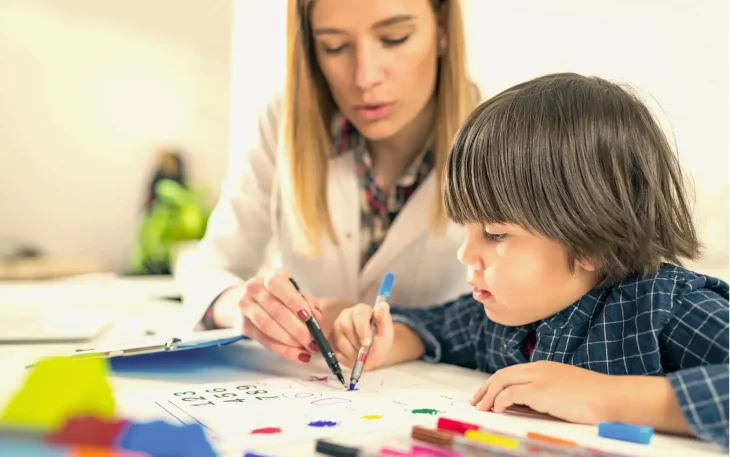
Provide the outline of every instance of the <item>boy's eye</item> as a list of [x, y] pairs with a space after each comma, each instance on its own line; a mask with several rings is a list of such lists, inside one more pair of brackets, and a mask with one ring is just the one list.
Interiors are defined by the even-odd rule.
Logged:
[[410, 35], [407, 34], [399, 37], [392, 37], [382, 38], [382, 42], [387, 46], [396, 46], [401, 44], [405, 42], [409, 39]]
[[503, 240], [506, 236], [506, 234], [495, 234], [484, 231], [484, 235], [487, 239], [492, 241], [499, 242]]

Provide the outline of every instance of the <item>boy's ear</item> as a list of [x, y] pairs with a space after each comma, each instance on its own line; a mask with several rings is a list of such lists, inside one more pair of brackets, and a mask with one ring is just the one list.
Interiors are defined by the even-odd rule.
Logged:
[[588, 272], [594, 272], [597, 270], [596, 265], [588, 260], [584, 259], [578, 259], [575, 261], [576, 267]]

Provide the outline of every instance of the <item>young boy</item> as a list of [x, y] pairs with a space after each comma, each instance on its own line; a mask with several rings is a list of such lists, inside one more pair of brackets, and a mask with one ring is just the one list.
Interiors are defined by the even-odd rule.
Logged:
[[[383, 306], [373, 311], [377, 328], [368, 359], [368, 369], [420, 358], [427, 361], [454, 364], [493, 373], [471, 400], [478, 409], [502, 412], [510, 405], [521, 404], [569, 421], [588, 424], [609, 421], [649, 425], [662, 432], [689, 434], [728, 446], [728, 286], [725, 282], [678, 267], [681, 258], [696, 259], [700, 251], [677, 158], [648, 109], [634, 96], [612, 82], [573, 74], [554, 74], [514, 86], [481, 105], [465, 123], [454, 141], [444, 178], [443, 190], [449, 218], [467, 227], [467, 237], [457, 256], [468, 268], [473, 294], [444, 305], [421, 309]], [[370, 343], [371, 306], [361, 304], [340, 314], [332, 336], [339, 360], [351, 366], [361, 345]]]

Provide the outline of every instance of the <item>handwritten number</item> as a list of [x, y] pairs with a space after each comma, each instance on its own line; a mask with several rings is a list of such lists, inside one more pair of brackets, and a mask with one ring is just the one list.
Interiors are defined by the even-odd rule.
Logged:
[[209, 389], [205, 391], [207, 392], [224, 392], [227, 390], [224, 388], [212, 388], [214, 389]]
[[190, 401], [201, 400], [205, 400], [205, 398], [201, 396], [199, 397], [191, 397], [183, 398], [182, 401]]
[[235, 398], [237, 399], [224, 400], [224, 402], [245, 402], [245, 399], [243, 398]]
[[212, 395], [217, 398], [231, 397], [235, 397], [236, 395], [237, 394], [230, 392], [232, 393], [214, 394], [216, 395]]
[[257, 390], [253, 391], [247, 391], [246, 394], [253, 395], [264, 394], [268, 393], [267, 391], [263, 390]]
[[172, 395], [176, 396], [180, 396], [195, 395], [195, 392], [190, 391], [187, 391], [183, 392], [177, 392]]
[[256, 389], [256, 386], [253, 386], [246, 385], [242, 386], [238, 386], [237, 389], [239, 390], [243, 390]]
[[260, 397], [258, 396], [254, 398], [257, 398], [259, 400], [270, 399], [274, 399], [278, 397], [276, 396], [262, 396]]
[[209, 405], [213, 405], [215, 404], [211, 401], [205, 403], [195, 404], [194, 404], [190, 406], [196, 406]]

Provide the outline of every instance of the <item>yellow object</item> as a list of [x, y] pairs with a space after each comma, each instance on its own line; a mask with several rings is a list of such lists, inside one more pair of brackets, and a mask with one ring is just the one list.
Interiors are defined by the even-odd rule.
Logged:
[[519, 441], [515, 439], [498, 435], [485, 433], [475, 430], [467, 430], [464, 435], [468, 439], [490, 445], [497, 446], [509, 449], [516, 449], [519, 445]]
[[104, 419], [113, 419], [115, 406], [112, 389], [107, 380], [107, 360], [102, 358], [77, 359], [59, 357], [42, 360], [36, 364], [23, 386], [8, 403], [0, 418], [0, 423], [14, 424], [41, 429], [58, 429], [70, 416], [91, 415]]

